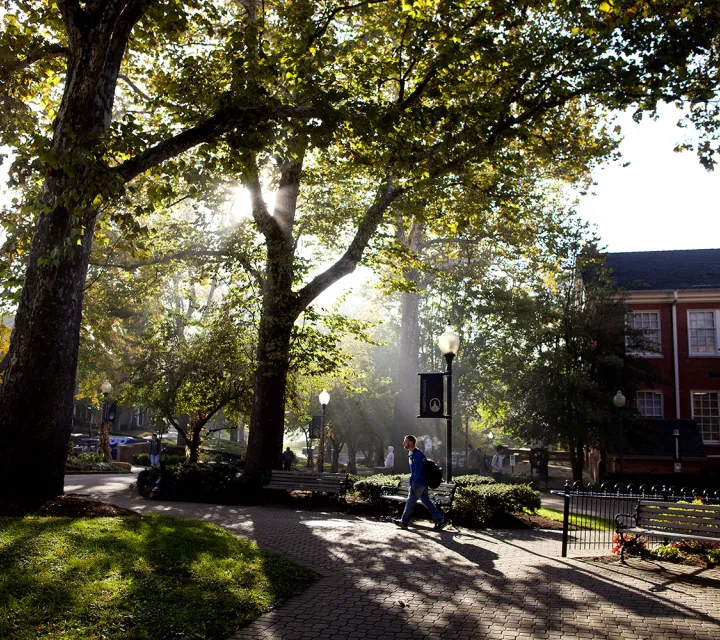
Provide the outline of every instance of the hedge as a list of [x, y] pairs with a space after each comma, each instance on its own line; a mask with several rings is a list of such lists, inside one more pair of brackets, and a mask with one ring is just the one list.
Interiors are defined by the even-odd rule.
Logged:
[[[262, 500], [262, 476], [253, 474], [240, 474], [237, 467], [229, 464], [175, 464], [167, 466], [163, 498], [170, 500], [227, 504], [256, 504]], [[139, 492], [144, 494], [152, 490], [158, 480], [160, 471], [158, 467], [152, 467], [138, 473], [137, 485]]]
[[[140, 466], [150, 466], [150, 459], [149, 454], [145, 453], [138, 454], [133, 454], [133, 464]], [[186, 460], [186, 455], [169, 455], [167, 460], [167, 464], [171, 465], [176, 464], [183, 464]]]
[[541, 507], [540, 493], [527, 485], [517, 484], [510, 485], [497, 483], [493, 484], [471, 484], [457, 487], [453, 503], [453, 511], [455, 519], [469, 525], [486, 525], [502, 515], [522, 511], [527, 508], [533, 511]]
[[383, 487], [391, 486], [395, 485], [403, 479], [407, 480], [409, 477], [408, 473], [404, 475], [384, 475], [362, 476], [350, 476], [351, 482], [349, 491], [355, 495], [370, 502], [376, 502], [380, 500], [380, 496], [384, 493]]

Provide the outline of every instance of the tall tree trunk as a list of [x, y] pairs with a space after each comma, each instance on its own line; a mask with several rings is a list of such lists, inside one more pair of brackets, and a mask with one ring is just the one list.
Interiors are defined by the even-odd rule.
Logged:
[[573, 479], [574, 482], [583, 482], [584, 456], [584, 442], [578, 438], [573, 442], [569, 448], [570, 457]]
[[[402, 295], [402, 309], [400, 335], [400, 347], [398, 369], [395, 386], [397, 394], [395, 400], [393, 418], [391, 426], [391, 439], [390, 444], [394, 446], [396, 452], [402, 452], [404, 436], [415, 432], [416, 419], [418, 408], [417, 380], [420, 343], [420, 331], [419, 314], [420, 294], [405, 291]], [[420, 248], [424, 234], [424, 221], [415, 219], [406, 237], [399, 226], [397, 235], [406, 248], [416, 253]], [[395, 469], [400, 473], [409, 472], [409, 459], [404, 454], [395, 458]], [[404, 275], [406, 280], [417, 285], [420, 277], [417, 269], [409, 269]]]
[[38, 217], [12, 336], [0, 399], [0, 512], [20, 511], [63, 493], [64, 465], [71, 428], [83, 293], [95, 222], [96, 212], [89, 205], [96, 195], [111, 188], [94, 159], [95, 146], [110, 124], [117, 78], [128, 37], [143, 8], [142, 0], [110, 1], [104, 12], [87, 13], [76, 3], [59, 3], [68, 36], [69, 51], [64, 93], [55, 123], [52, 147], [56, 161], [44, 168], [46, 177], [38, 207], [47, 208]]
[[351, 439], [347, 439], [348, 457], [348, 465], [347, 469], [348, 473], [353, 474], [357, 474], [357, 466], [356, 461], [357, 449], [354, 443]]
[[201, 444], [201, 440], [200, 436], [204, 425], [206, 421], [204, 420], [199, 420], [191, 418], [190, 421], [190, 437], [187, 441], [188, 454], [187, 463], [192, 464], [198, 463]]

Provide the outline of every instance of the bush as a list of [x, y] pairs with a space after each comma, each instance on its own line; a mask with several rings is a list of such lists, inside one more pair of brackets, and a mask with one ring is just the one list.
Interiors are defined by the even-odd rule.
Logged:
[[131, 470], [131, 463], [111, 462], [107, 463], [102, 461], [102, 457], [95, 454], [80, 454], [79, 456], [66, 459], [65, 469], [66, 473], [88, 472], [92, 471], [96, 472], [119, 473], [129, 473]]
[[349, 491], [355, 495], [370, 502], [378, 501], [384, 492], [383, 487], [398, 485], [396, 484], [404, 479], [408, 479], [409, 475], [405, 475], [385, 475], [363, 476], [351, 476], [351, 484]]
[[527, 485], [509, 485], [497, 483], [483, 483], [481, 484], [469, 484], [457, 487], [453, 503], [453, 510], [456, 520], [461, 521], [467, 525], [473, 525], [484, 526], [503, 515], [522, 511], [526, 509], [533, 511], [541, 507], [540, 494]]
[[474, 485], [487, 485], [496, 484], [495, 478], [473, 474], [471, 475], [465, 475], [454, 477], [452, 480], [458, 487], [462, 487]]
[[[258, 475], [239, 474], [236, 466], [225, 464], [199, 464], [175, 464], [166, 466], [165, 491], [163, 498], [171, 500], [228, 504], [256, 504], [262, 500], [262, 477]], [[137, 483], [139, 492], [144, 494], [151, 490], [159, 478], [159, 468], [152, 467], [139, 473]]]
[[132, 460], [133, 460], [133, 464], [141, 466], [150, 466], [150, 457], [148, 453], [140, 453], [138, 454], [134, 454]]
[[678, 562], [682, 559], [680, 551], [675, 545], [668, 545], [666, 546], [662, 546], [652, 551], [651, 556], [663, 561], [674, 562]]

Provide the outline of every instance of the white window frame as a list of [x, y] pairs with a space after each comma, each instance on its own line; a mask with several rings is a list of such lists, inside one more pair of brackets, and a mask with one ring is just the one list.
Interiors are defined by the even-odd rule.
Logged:
[[[649, 389], [644, 389], [636, 391], [635, 406], [644, 418], [653, 419], [659, 419], [664, 418], [664, 395], [662, 391], [653, 390]], [[638, 398], [640, 394], [652, 394], [660, 397], [660, 413], [657, 415], [651, 415], [645, 414], [641, 412], [638, 406]], [[654, 401], [652, 404], [654, 405]]]
[[[696, 394], [714, 394], [718, 396], [718, 403], [720, 408], [720, 391], [714, 390], [693, 390], [690, 392], [691, 410], [692, 418], [698, 422], [698, 425], [702, 439], [704, 444], [720, 444], [720, 432], [717, 439], [705, 439], [701, 424], [695, 414], [695, 405], [694, 400]], [[720, 424], [720, 409], [719, 407], [717, 417]], [[711, 418], [717, 416], [706, 416]]]
[[[688, 356], [696, 358], [720, 357], [720, 310], [716, 309], [688, 309], [687, 314], [687, 329], [688, 351]], [[715, 352], [692, 352], [691, 347], [691, 331], [690, 314], [692, 313], [712, 313], [714, 316], [715, 342]]]
[[140, 427], [144, 426], [145, 414], [145, 410], [141, 408], [143, 407], [138, 406], [136, 412], [136, 427]]
[[630, 355], [646, 358], [663, 358], [662, 345], [662, 327], [660, 310], [648, 309], [650, 310], [630, 310], [626, 315], [626, 325], [633, 329], [638, 329], [634, 325], [634, 316], [638, 314], [655, 314], [657, 317], [658, 331], [657, 351], [634, 350], [629, 347], [626, 333], [626, 347]]

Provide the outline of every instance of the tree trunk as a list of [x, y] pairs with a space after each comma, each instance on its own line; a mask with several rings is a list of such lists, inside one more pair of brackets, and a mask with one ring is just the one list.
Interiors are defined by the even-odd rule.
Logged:
[[109, 1], [107, 11], [87, 13], [77, 4], [65, 4], [62, 17], [68, 36], [68, 60], [64, 92], [55, 123], [52, 147], [56, 161], [44, 167], [45, 182], [37, 208], [41, 210], [36, 222], [21, 298], [16, 315], [0, 399], [0, 512], [22, 511], [62, 493], [64, 486], [64, 465], [71, 428], [83, 293], [95, 222], [96, 213], [89, 205], [98, 193], [108, 196], [113, 185], [108, 183], [95, 158], [96, 145], [110, 124], [118, 73], [129, 35], [143, 8], [143, 0], [128, 0], [124, 2]]
[[[420, 343], [420, 334], [419, 311], [420, 297], [418, 293], [403, 292], [402, 297], [402, 309], [398, 371], [395, 385], [397, 394], [395, 400], [390, 444], [394, 446], [396, 451], [402, 451], [404, 436], [414, 433], [418, 408], [417, 380]], [[406, 236], [398, 229], [399, 240], [412, 252], [419, 252], [424, 234], [424, 221], [415, 220]], [[409, 472], [409, 459], [405, 456], [396, 456], [395, 467], [399, 473]], [[404, 274], [406, 281], [418, 284], [420, 276], [416, 269], [410, 269]]]
[[348, 454], [348, 465], [347, 470], [349, 474], [357, 474], [357, 470], [356, 459], [357, 450], [353, 442], [349, 438], [347, 442]]
[[584, 443], [578, 438], [569, 448], [572, 472], [574, 482], [583, 482], [584, 457]]
[[[404, 436], [413, 433], [418, 409], [417, 387], [418, 359], [420, 340], [419, 315], [419, 294], [407, 293], [402, 294], [403, 298], [399, 361], [396, 382], [397, 395], [395, 399], [394, 410], [391, 431], [391, 444], [395, 447], [395, 451], [402, 451]], [[407, 456], [398, 456], [394, 465], [399, 473], [405, 473], [409, 471], [409, 462]]]
[[100, 433], [99, 452], [103, 457], [104, 462], [112, 462], [112, 453], [111, 446], [109, 440], [109, 427], [107, 422], [103, 422]]
[[331, 439], [333, 449], [332, 454], [332, 459], [330, 471], [332, 473], [339, 473], [339, 460], [340, 450], [343, 444], [333, 439]]
[[206, 421], [193, 419], [191, 417], [190, 424], [190, 428], [191, 430], [190, 437], [187, 441], [187, 446], [188, 452], [187, 463], [192, 464], [198, 463], [199, 459], [199, 452], [202, 444], [200, 436], [204, 425]]

